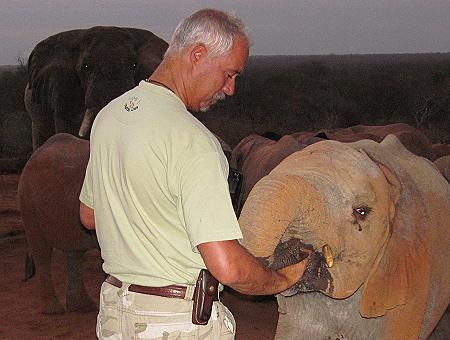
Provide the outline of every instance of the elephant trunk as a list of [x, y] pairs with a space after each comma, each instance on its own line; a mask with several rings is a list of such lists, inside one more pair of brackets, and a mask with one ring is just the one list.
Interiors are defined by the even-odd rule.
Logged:
[[[295, 254], [299, 247], [313, 250], [307, 269], [300, 282], [283, 295], [291, 295], [299, 291], [320, 291], [332, 297], [343, 298], [352, 294], [360, 285], [354, 277], [350, 267], [339, 259], [342, 251], [337, 233], [333, 229], [333, 214], [328, 206], [334, 195], [340, 194], [336, 186], [328, 178], [310, 173], [306, 174], [279, 174], [275, 176], [269, 175], [258, 182], [252, 190], [239, 218], [239, 222], [244, 236], [243, 245], [256, 257], [268, 259], [268, 265], [275, 269], [284, 266], [297, 262]], [[273, 263], [288, 258], [282, 265]], [[281, 251], [284, 255], [276, 254]]]

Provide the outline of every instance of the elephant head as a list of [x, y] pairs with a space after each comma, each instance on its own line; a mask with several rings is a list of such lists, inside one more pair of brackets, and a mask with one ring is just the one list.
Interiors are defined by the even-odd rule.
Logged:
[[56, 34], [38, 43], [30, 55], [28, 62], [28, 82], [25, 92], [25, 104], [32, 121], [33, 147], [35, 149], [55, 133], [66, 132], [83, 137], [88, 137], [93, 120], [100, 109], [113, 99], [133, 87], [141, 80], [149, 77], [161, 61], [168, 44], [149, 31], [133, 28], [107, 27], [99, 26], [88, 29], [78, 29]]
[[[329, 296], [328, 306], [350, 298], [358, 291], [361, 297], [354, 307], [359, 318], [370, 319], [383, 318], [381, 334], [388, 338], [417, 338], [421, 335], [430, 333], [447, 306], [450, 296], [450, 272], [443, 273], [444, 260], [450, 253], [450, 187], [431, 162], [408, 152], [394, 135], [390, 135], [382, 143], [366, 140], [346, 144], [335, 141], [325, 141], [314, 144], [286, 158], [267, 176], [261, 179], [253, 188], [244, 206], [239, 220], [244, 236], [244, 245], [256, 256], [261, 258], [274, 268], [282, 267], [297, 261], [298, 246], [306, 247], [314, 251], [307, 269], [300, 282], [283, 295], [290, 296], [283, 299], [301, 299], [309, 291], [321, 292], [320, 296]], [[298, 323], [292, 322], [288, 327], [301, 329]], [[306, 317], [307, 309], [300, 317]], [[323, 337], [331, 334], [315, 334]]]

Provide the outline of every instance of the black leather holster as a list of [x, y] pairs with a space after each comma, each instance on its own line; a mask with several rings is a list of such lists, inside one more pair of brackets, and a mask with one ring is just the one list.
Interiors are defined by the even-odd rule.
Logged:
[[229, 190], [234, 210], [237, 217], [239, 217], [243, 204], [243, 194], [244, 178], [242, 173], [230, 167], [229, 172], [228, 180]]
[[211, 315], [212, 307], [214, 301], [218, 301], [218, 280], [214, 278], [210, 272], [206, 269], [202, 269], [199, 274], [196, 285], [194, 293], [193, 303], [192, 320], [193, 324], [200, 325], [206, 325], [209, 320]]

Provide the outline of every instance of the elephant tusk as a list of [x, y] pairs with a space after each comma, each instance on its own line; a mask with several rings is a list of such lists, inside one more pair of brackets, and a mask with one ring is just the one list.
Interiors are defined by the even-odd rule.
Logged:
[[327, 266], [330, 268], [333, 266], [334, 262], [333, 255], [331, 249], [331, 247], [327, 244], [325, 244], [322, 248], [323, 255], [324, 255]]
[[79, 132], [79, 137], [81, 137], [83, 138], [87, 136], [89, 130], [92, 123], [93, 117], [93, 112], [90, 110], [86, 110], [85, 113]]

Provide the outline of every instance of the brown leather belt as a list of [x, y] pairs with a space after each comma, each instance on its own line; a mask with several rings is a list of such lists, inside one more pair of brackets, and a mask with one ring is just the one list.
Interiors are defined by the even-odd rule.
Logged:
[[[154, 295], [164, 297], [175, 298], [179, 298], [184, 299], [186, 294], [186, 287], [184, 286], [172, 285], [160, 287], [151, 287], [132, 284], [128, 287], [128, 291], [144, 294], [150, 295]], [[122, 282], [118, 279], [113, 276], [108, 275], [105, 281], [106, 282], [118, 288], [122, 288]]]

